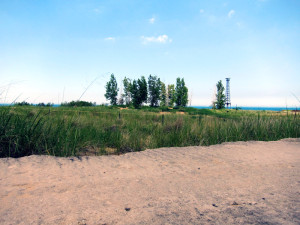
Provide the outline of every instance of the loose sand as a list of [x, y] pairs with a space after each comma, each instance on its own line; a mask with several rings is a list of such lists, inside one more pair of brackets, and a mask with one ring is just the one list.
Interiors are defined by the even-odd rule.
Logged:
[[46, 156], [33, 156], [16, 159], [10, 158], [0, 159], [0, 224], [300, 224], [300, 139], [286, 139], [275, 142], [246, 142], [228, 143], [207, 147], [163, 148], [116, 156], [89, 157], [75, 158], [61, 158]]

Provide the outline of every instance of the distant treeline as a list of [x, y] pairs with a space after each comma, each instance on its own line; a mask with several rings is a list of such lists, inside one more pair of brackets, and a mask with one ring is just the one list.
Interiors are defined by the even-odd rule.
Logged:
[[23, 102], [18, 102], [13, 105], [18, 106], [32, 106], [47, 107], [51, 107], [55, 104], [51, 103], [41, 103], [35, 104], [29, 103], [25, 101], [21, 101]]
[[126, 77], [123, 80], [123, 89], [120, 94], [118, 100], [118, 94], [119, 90], [117, 82], [113, 73], [110, 79], [106, 85], [106, 91], [105, 96], [107, 100], [109, 100], [111, 105], [125, 105], [129, 106], [131, 105], [136, 108], [140, 108], [143, 104], [148, 104], [152, 107], [164, 106], [173, 107], [175, 105], [178, 107], [183, 107], [187, 106], [188, 102], [188, 89], [183, 78], [177, 78], [176, 82], [176, 86], [172, 84], [167, 85], [160, 80], [157, 76], [149, 75], [147, 82], [144, 76], [136, 80], [134, 79], [132, 80]]
[[79, 101], [74, 101], [61, 103], [61, 106], [69, 107], [73, 107], [77, 106], [75, 107], [90, 106], [96, 106], [96, 102], [92, 103], [93, 102], [81, 101], [77, 100]]
[[[78, 101], [65, 102], [61, 103], [60, 107], [61, 106], [68, 107], [74, 107], [91, 106], [96, 106], [96, 102], [92, 103], [93, 102], [82, 101], [76, 100]], [[16, 106], [30, 106], [47, 107], [51, 107], [55, 105], [52, 103], [41, 103], [35, 104], [29, 103], [25, 101], [21, 102], [20, 102], [13, 104]]]

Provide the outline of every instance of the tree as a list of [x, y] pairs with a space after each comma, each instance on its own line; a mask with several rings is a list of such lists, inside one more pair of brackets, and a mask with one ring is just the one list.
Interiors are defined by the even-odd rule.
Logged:
[[160, 106], [167, 106], [167, 97], [166, 86], [162, 81], [160, 85], [161, 86], [160, 101]]
[[149, 97], [150, 106], [153, 107], [159, 106], [158, 105], [160, 99], [161, 85], [160, 79], [155, 76], [150, 75], [148, 79], [148, 83]]
[[124, 94], [125, 100], [126, 105], [130, 105], [131, 101], [131, 87], [132, 85], [131, 80], [125, 77], [123, 81], [124, 90]]
[[180, 106], [185, 107], [187, 105], [188, 101], [188, 89], [185, 85], [184, 79], [177, 78], [176, 86], [175, 90], [176, 94], [175, 93], [176, 97], [175, 99], [176, 106]]
[[110, 100], [111, 105], [115, 105], [117, 104], [117, 100], [118, 90], [119, 90], [117, 86], [117, 82], [115, 78], [114, 74], [111, 74], [111, 76], [110, 81], [107, 82], [106, 87], [106, 91], [105, 96], [107, 100]]
[[146, 80], [144, 76], [142, 76], [141, 79], [135, 80], [134, 79], [131, 86], [131, 90], [132, 102], [135, 108], [139, 108], [142, 104], [144, 101], [146, 104], [147, 100], [147, 84]]
[[169, 107], [173, 107], [175, 102], [175, 87], [173, 83], [172, 85], [168, 85], [167, 96], [167, 102]]
[[137, 108], [141, 105], [141, 102], [139, 97], [138, 86], [138, 82], [135, 80], [134, 79], [131, 85], [130, 91], [131, 91], [132, 102], [134, 107]]
[[148, 91], [147, 86], [147, 82], [144, 76], [142, 76], [141, 79], [138, 79], [139, 92], [139, 96], [141, 100], [142, 103], [147, 103]]
[[216, 85], [217, 89], [216, 100], [215, 104], [217, 109], [221, 109], [225, 108], [225, 102], [226, 100], [224, 92], [225, 89], [223, 85], [221, 79]]

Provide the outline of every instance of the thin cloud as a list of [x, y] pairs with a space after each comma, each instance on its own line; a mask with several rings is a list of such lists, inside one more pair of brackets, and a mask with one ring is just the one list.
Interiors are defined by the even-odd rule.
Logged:
[[167, 35], [159, 35], [161, 36], [153, 37], [155, 36], [149, 37], [141, 36], [142, 42], [143, 44], [154, 43], [162, 43], [160, 44], [170, 43], [172, 42], [172, 38], [171, 40]]
[[108, 37], [103, 40], [107, 41], [115, 41], [115, 37]]
[[235, 10], [230, 10], [228, 14], [229, 19], [230, 18], [235, 14]]
[[156, 19], [154, 18], [156, 17], [153, 17], [148, 20], [150, 24], [154, 24]]
[[200, 9], [200, 12], [201, 14], [204, 13], [204, 9]]

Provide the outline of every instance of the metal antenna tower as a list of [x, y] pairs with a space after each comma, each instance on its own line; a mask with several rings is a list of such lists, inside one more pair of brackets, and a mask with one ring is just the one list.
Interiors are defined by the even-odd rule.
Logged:
[[226, 100], [225, 104], [228, 110], [229, 106], [230, 106], [231, 109], [230, 91], [230, 78], [226, 78]]

